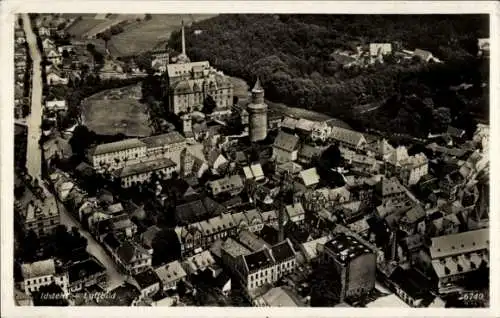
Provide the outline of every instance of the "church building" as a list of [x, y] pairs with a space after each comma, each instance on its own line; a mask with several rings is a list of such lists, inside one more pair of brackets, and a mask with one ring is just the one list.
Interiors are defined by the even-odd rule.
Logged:
[[233, 102], [233, 86], [229, 78], [219, 71], [210, 66], [208, 61], [191, 62], [187, 56], [185, 46], [184, 25], [182, 25], [182, 53], [176, 58], [176, 64], [167, 64], [166, 85], [165, 93], [168, 98], [168, 108], [169, 112], [176, 114], [203, 110], [204, 101], [210, 97], [215, 103], [216, 107], [214, 112], [229, 110], [232, 106]]

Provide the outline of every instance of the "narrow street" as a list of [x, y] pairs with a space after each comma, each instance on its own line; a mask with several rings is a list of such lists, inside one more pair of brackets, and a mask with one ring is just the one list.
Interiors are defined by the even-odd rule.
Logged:
[[28, 126], [27, 149], [27, 154], [26, 167], [29, 174], [34, 178], [41, 179], [41, 152], [39, 144], [39, 140], [41, 135], [42, 111], [42, 92], [43, 86], [41, 68], [41, 52], [38, 50], [36, 36], [33, 31], [28, 14], [22, 14], [23, 24], [26, 35], [26, 40], [29, 46], [29, 49], [32, 60], [32, 65], [31, 102], [31, 109], [26, 121]]
[[61, 224], [63, 224], [69, 229], [76, 226], [79, 230], [82, 236], [86, 238], [88, 242], [87, 248], [87, 252], [95, 257], [104, 265], [107, 270], [107, 280], [108, 290], [111, 290], [121, 285], [125, 280], [127, 278], [118, 271], [117, 266], [104, 249], [92, 236], [90, 233], [81, 228], [81, 224], [76, 220], [59, 200], [57, 200], [61, 219]]

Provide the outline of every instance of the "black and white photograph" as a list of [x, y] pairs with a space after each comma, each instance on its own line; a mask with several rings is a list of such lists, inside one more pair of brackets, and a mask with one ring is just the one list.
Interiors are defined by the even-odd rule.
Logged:
[[13, 197], [12, 218], [12, 244], [13, 266], [12, 296], [15, 306], [254, 307], [399, 308], [490, 308], [490, 180], [490, 23], [491, 15], [471, 13], [398, 14], [294, 13], [187, 13], [106, 12], [95, 5], [93, 13], [29, 12], [15, 13], [12, 39], [14, 81], [12, 108], [13, 141], [13, 185], [1, 195]]

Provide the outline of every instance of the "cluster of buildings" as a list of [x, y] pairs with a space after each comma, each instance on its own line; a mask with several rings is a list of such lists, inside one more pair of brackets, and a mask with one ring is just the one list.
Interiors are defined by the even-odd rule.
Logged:
[[29, 56], [28, 48], [26, 42], [26, 36], [23, 27], [16, 21], [14, 36], [15, 36], [14, 43], [14, 59], [15, 71], [14, 78], [15, 76], [14, 99], [14, 114], [16, 119], [24, 118], [28, 114], [24, 109], [29, 106], [29, 98], [26, 93], [30, 91], [29, 87], [25, 87], [29, 81], [31, 71], [28, 64]]
[[[95, 145], [89, 149], [86, 159], [71, 174], [57, 170], [51, 172], [49, 181], [56, 196], [104, 249], [127, 279], [127, 283], [133, 290], [129, 305], [172, 305], [203, 292], [222, 301], [231, 296], [233, 289], [241, 290], [246, 303], [255, 306], [310, 306], [312, 288], [328, 288], [338, 296], [336, 302], [348, 305], [373, 296], [379, 284], [385, 285], [411, 307], [426, 307], [437, 298], [466, 290], [464, 282], [489, 266], [489, 179], [489, 126], [479, 125], [471, 140], [453, 126], [445, 134], [428, 139], [429, 144], [415, 151], [414, 145], [393, 145], [388, 140], [328, 123], [288, 117], [272, 118], [264, 99], [264, 91], [258, 79], [252, 89], [249, 105], [233, 108], [233, 88], [225, 76], [210, 67], [208, 62], [192, 62], [186, 57], [183, 27], [182, 52], [173, 64], [163, 52], [155, 52], [154, 64], [166, 75], [165, 90], [168, 94], [168, 110], [180, 118], [181, 130], [143, 138], [132, 138]], [[92, 286], [104, 287], [102, 264], [90, 257], [62, 267], [49, 260], [23, 265], [24, 291], [54, 282], [67, 294]], [[36, 197], [16, 206], [21, 224], [39, 234], [50, 233], [57, 224], [57, 199], [34, 189]], [[155, 250], [155, 240], [162, 231], [175, 232], [173, 239], [180, 247], [179, 258], [153, 266], [153, 255], [172, 251]], [[82, 189], [78, 179], [84, 174], [100, 174], [112, 182], [92, 196]], [[325, 174], [318, 163], [330, 147], [337, 148], [341, 160]], [[154, 209], [147, 209], [123, 196], [139, 189], [148, 196]], [[370, 44], [371, 59], [393, 53], [391, 44]], [[243, 127], [241, 136], [224, 133], [232, 121], [224, 121], [228, 117], [239, 119]], [[199, 116], [209, 95], [215, 104], [214, 116]], [[312, 277], [329, 277], [322, 287], [310, 285]], [[168, 216], [176, 224], [167, 226], [158, 221], [158, 215]], [[256, 159], [246, 155], [251, 145], [258, 146]], [[414, 54], [429, 62], [433, 57], [417, 49]], [[84, 262], [92, 263], [95, 269], [90, 275]], [[175, 183], [162, 181], [175, 178]]]
[[384, 63], [384, 58], [388, 56], [393, 56], [395, 62], [399, 63], [405, 60], [410, 60], [416, 57], [426, 63], [430, 62], [441, 63], [441, 60], [434, 56], [430, 51], [418, 48], [412, 51], [412, 50], [403, 49], [399, 43], [371, 43], [367, 45], [357, 46], [355, 51], [347, 50], [337, 50], [331, 54], [331, 58], [345, 68], [349, 68], [354, 66], [365, 67], [377, 63]]

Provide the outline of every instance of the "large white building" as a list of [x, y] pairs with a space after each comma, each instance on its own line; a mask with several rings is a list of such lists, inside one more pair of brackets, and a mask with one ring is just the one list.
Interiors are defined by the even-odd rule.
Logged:
[[56, 267], [53, 259], [49, 259], [30, 263], [26, 263], [21, 265], [23, 280], [21, 284], [21, 287], [28, 296], [35, 292], [39, 291], [40, 287], [49, 285], [54, 283], [61, 287], [63, 294], [61, 297], [68, 295], [68, 277], [66, 272], [60, 273], [61, 274], [56, 273]]
[[127, 188], [131, 186], [135, 183], [139, 183], [150, 180], [153, 173], [157, 173], [160, 179], [170, 179], [172, 175], [176, 170], [176, 165], [171, 159], [167, 158], [162, 158], [164, 159], [153, 160], [136, 163], [137, 164], [128, 165], [120, 169], [115, 171], [116, 177], [120, 179], [122, 187]]
[[96, 171], [101, 171], [107, 168], [114, 170], [124, 167], [127, 163], [127, 161], [132, 161], [146, 156], [147, 146], [144, 142], [136, 138], [128, 139], [120, 141], [109, 143], [99, 145], [90, 150], [89, 154], [88, 154], [90, 162]]

